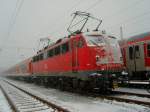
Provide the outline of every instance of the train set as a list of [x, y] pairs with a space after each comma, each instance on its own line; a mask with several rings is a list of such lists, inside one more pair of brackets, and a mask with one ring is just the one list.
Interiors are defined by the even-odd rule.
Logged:
[[[108, 35], [104, 32], [100, 32], [98, 29], [102, 21], [92, 16], [88, 13], [76, 11], [74, 15], [73, 19], [68, 29], [71, 34], [65, 37], [58, 40], [54, 43], [45, 47], [39, 51], [32, 57], [25, 60], [11, 68], [6, 72], [9, 73], [9, 77], [26, 80], [31, 82], [35, 82], [39, 84], [43, 84], [48, 86], [55, 87], [65, 90], [67, 89], [75, 90], [79, 89], [84, 91], [89, 90], [97, 90], [100, 92], [106, 92], [111, 90], [117, 87], [118, 79], [124, 70], [129, 73], [129, 78], [141, 80], [148, 80], [150, 74], [149, 69], [150, 71], [150, 46], [149, 42], [150, 37], [150, 33], [147, 33], [135, 36], [124, 42], [119, 47], [119, 44], [116, 37]], [[91, 18], [99, 22], [99, 23], [94, 31], [81, 32], [86, 24], [89, 18]], [[73, 31], [69, 30], [75, 25], [72, 25], [73, 21], [77, 16], [82, 16], [84, 21], [82, 26], [80, 29]]]

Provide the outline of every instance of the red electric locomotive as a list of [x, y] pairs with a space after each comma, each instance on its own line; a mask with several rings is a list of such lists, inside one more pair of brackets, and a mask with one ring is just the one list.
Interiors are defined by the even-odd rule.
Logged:
[[[61, 39], [57, 40], [56, 43], [50, 45], [41, 50], [34, 56], [33, 56], [31, 61], [27, 63], [26, 63], [28, 67], [29, 73], [31, 73], [30, 78], [31, 76], [30, 80], [35, 81], [38, 83], [43, 83], [47, 85], [49, 85], [53, 87], [56, 86], [62, 89], [71, 88], [75, 89], [79, 88], [83, 90], [90, 90], [97, 89], [103, 92], [111, 89], [115, 87], [117, 83], [115, 78], [117, 74], [120, 74], [122, 69], [122, 65], [120, 48], [116, 38], [112, 36], [107, 35], [104, 33], [97, 31], [88, 32], [84, 33], [79, 30], [70, 35]], [[75, 16], [77, 16], [77, 14], [83, 15], [86, 17], [84, 25], [85, 25], [90, 16], [92, 18], [89, 13], [77, 12], [76, 11]], [[27, 75], [23, 77], [26, 78]]]
[[150, 75], [150, 32], [147, 32], [142, 34], [136, 35], [134, 36], [129, 38], [129, 39], [125, 41], [123, 46], [121, 46], [122, 48], [122, 52], [124, 60], [124, 63], [130, 76], [130, 79], [139, 80], [148, 80], [148, 79]]

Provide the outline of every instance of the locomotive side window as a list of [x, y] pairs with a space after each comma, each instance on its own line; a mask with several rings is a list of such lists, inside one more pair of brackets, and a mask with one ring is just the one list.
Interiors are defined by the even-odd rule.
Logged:
[[65, 53], [69, 51], [69, 43], [68, 42], [62, 45], [62, 53]]
[[132, 61], [133, 57], [133, 47], [129, 47], [129, 59], [131, 59]]
[[43, 53], [39, 55], [39, 60], [43, 60]]
[[32, 59], [33, 62], [35, 62], [35, 55]]
[[147, 46], [147, 56], [150, 57], [150, 43], [148, 43]]
[[54, 49], [52, 49], [48, 51], [48, 57], [52, 57], [54, 54]]
[[35, 56], [35, 61], [39, 61], [39, 56]]
[[140, 51], [139, 46], [135, 46], [135, 58], [140, 58]]
[[78, 47], [81, 48], [84, 46], [84, 42], [83, 39], [80, 39], [78, 43]]
[[57, 46], [55, 49], [55, 55], [59, 55], [60, 53], [60, 46]]

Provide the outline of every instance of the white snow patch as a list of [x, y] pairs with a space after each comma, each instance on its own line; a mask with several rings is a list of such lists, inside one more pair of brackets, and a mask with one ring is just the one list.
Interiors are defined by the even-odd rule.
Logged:
[[0, 89], [0, 112], [12, 112], [12, 111], [4, 95]]

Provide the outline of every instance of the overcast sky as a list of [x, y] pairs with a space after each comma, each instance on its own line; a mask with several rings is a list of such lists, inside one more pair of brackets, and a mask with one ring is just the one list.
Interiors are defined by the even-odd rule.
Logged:
[[121, 25], [123, 27], [123, 31], [124, 39], [134, 35], [144, 32], [150, 31], [150, 0], [0, 0], [0, 69], [6, 69], [22, 60], [34, 55], [38, 48], [39, 44], [39, 39], [43, 37], [48, 37], [53, 41], [66, 35], [67, 35], [66, 29], [69, 23], [72, 18], [70, 15], [77, 10], [84, 11], [92, 13], [95, 17], [100, 18], [104, 21], [103, 22], [100, 28], [101, 30], [105, 29], [107, 33], [112, 34], [118, 38], [120, 38], [120, 31], [119, 29]]

